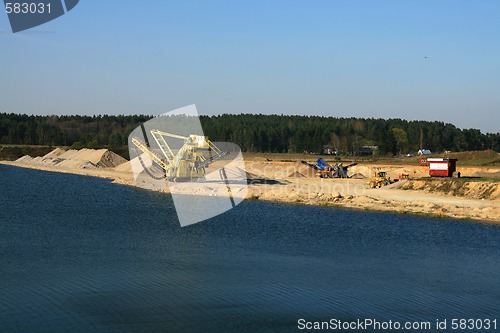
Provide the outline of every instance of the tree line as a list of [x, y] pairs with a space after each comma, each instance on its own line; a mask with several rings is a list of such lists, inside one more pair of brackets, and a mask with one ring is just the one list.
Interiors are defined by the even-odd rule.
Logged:
[[[312, 116], [245, 114], [234, 115], [226, 114], [213, 116], [201, 116], [200, 120], [205, 133], [213, 141], [224, 141], [236, 143], [246, 152], [302, 153], [303, 151], [321, 153], [325, 147], [344, 155], [359, 155], [363, 147], [377, 147], [376, 152], [383, 155], [415, 153], [421, 148], [429, 149], [434, 152], [482, 150], [490, 149], [500, 152], [500, 133], [484, 133], [476, 129], [461, 129], [451, 124], [437, 121], [409, 121], [401, 119], [382, 119], [344, 118]], [[153, 117], [148, 115], [108, 115], [86, 116], [75, 115], [63, 116], [41, 116], [0, 113], [0, 144], [17, 144], [100, 148], [104, 147], [113, 148], [126, 155], [126, 146], [129, 133], [142, 123]]]

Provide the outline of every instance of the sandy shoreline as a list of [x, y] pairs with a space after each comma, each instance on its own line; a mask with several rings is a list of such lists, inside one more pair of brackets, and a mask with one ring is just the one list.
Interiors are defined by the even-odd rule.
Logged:
[[[276, 182], [272, 184], [249, 183], [246, 199], [313, 205], [342, 207], [359, 209], [401, 213], [422, 214], [438, 217], [447, 217], [459, 219], [468, 219], [496, 223], [500, 223], [500, 202], [499, 198], [491, 199], [475, 199], [459, 197], [438, 193], [429, 193], [418, 190], [403, 190], [404, 183], [397, 183], [386, 188], [378, 189], [372, 189], [368, 188], [366, 179], [332, 179], [289, 177], [284, 176], [276, 178]], [[22, 162], [0, 161], [1, 164], [47, 171], [75, 174], [110, 179], [115, 183], [125, 185], [136, 186], [131, 172], [114, 170], [114, 168], [87, 169], [27, 164]], [[255, 162], [245, 163], [248, 172], [255, 173], [266, 171], [269, 175], [273, 173], [268, 170], [276, 163], [271, 162], [258, 164], [260, 169]], [[218, 195], [217, 190], [210, 186], [211, 195]], [[290, 168], [294, 163], [289, 163]], [[279, 170], [283, 170], [282, 165]]]

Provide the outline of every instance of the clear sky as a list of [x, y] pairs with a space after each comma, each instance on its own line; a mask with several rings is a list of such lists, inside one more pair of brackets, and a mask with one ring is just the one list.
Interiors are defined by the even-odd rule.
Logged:
[[337, 0], [168, 1], [82, 0], [74, 9], [58, 19], [24, 32], [12, 34], [5, 11], [0, 13], [0, 112], [36, 114], [160, 114], [185, 105], [196, 104], [200, 114], [245, 113], [316, 115], [347, 117], [399, 118], [450, 122], [462, 128], [478, 128], [485, 132], [500, 132], [500, 0], [414, 0], [373, 1]]

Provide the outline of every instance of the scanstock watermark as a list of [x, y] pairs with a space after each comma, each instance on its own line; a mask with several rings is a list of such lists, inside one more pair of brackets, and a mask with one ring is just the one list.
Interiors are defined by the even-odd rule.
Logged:
[[328, 330], [351, 331], [376, 330], [374, 331], [395, 330], [430, 330], [432, 326], [431, 322], [427, 321], [401, 322], [389, 320], [390, 321], [380, 321], [376, 319], [359, 319], [351, 321], [345, 321], [333, 318], [328, 321], [308, 321], [304, 319], [299, 319], [297, 322], [297, 326], [299, 330]]
[[236, 144], [225, 142], [212, 142], [209, 137], [205, 136], [201, 124], [195, 104], [190, 105], [158, 116], [144, 123], [132, 131], [129, 136], [128, 141], [131, 168], [136, 185], [143, 188], [170, 193], [172, 197], [179, 222], [182, 227], [203, 221], [218, 215], [233, 208], [244, 200], [247, 194], [247, 176], [241, 150]]
[[73, 9], [79, 2], [79, 0], [44, 0], [28, 1], [30, 0], [18, 1], [4, 0], [5, 10], [9, 20], [11, 28], [14, 33], [29, 29], [43, 24], [53, 20], [63, 15]]
[[297, 328], [300, 330], [326, 330], [346, 332], [351, 331], [355, 332], [366, 331], [371, 332], [394, 331], [417, 331], [421, 332], [428, 331], [475, 331], [479, 330], [486, 331], [496, 331], [497, 327], [497, 318], [464, 318], [442, 319], [436, 319], [433, 321], [407, 321], [403, 322], [390, 320], [379, 320], [370, 318], [351, 320], [342, 320], [333, 318], [328, 321], [309, 321], [302, 318], [297, 321]]

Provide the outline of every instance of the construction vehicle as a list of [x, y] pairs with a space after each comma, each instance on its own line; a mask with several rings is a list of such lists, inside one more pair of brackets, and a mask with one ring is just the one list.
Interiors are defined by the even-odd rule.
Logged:
[[353, 163], [344, 167], [342, 163], [339, 163], [332, 165], [324, 161], [321, 157], [317, 159], [316, 164], [311, 164], [305, 161], [301, 162], [317, 170], [317, 175], [321, 178], [349, 178], [348, 173], [348, 168], [357, 165], [357, 163]]
[[409, 173], [400, 173], [398, 176], [398, 178], [396, 178], [395, 177], [394, 182], [401, 181], [405, 179], [409, 179]]
[[[218, 148], [205, 136], [196, 135], [182, 136], [153, 129], [150, 132], [161, 152], [162, 156], [150, 148], [149, 144], [136, 137], [132, 138], [131, 140], [135, 147], [150, 158], [154, 164], [163, 171], [163, 176], [159, 178], [165, 178], [171, 181], [182, 181], [203, 180], [205, 175], [206, 169], [214, 160], [221, 158], [227, 154]], [[179, 150], [174, 151], [167, 142], [166, 138], [171, 138], [185, 141]], [[150, 171], [145, 165], [142, 158], [142, 154], [138, 153], [138, 157], [145, 171], [151, 175]]]
[[369, 184], [370, 188], [380, 188], [389, 185], [393, 183], [390, 178], [385, 171], [375, 171], [375, 176], [370, 180]]

